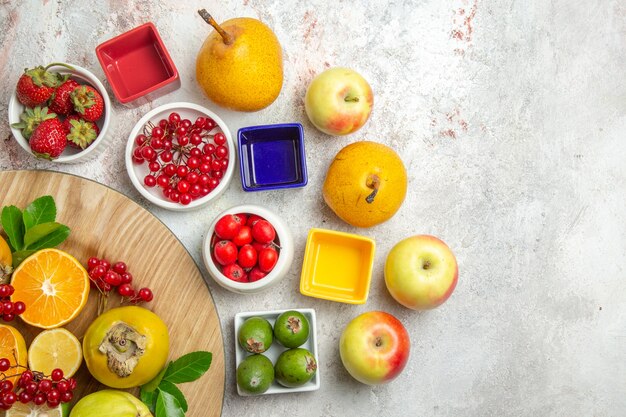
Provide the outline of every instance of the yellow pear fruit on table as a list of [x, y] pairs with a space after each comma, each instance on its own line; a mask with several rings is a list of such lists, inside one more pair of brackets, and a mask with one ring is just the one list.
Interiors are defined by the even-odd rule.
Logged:
[[371, 227], [386, 221], [397, 212], [405, 198], [407, 189], [407, 177], [404, 165], [397, 153], [392, 148], [379, 143], [368, 141], [361, 141], [349, 145], [340, 150], [329, 167], [323, 186], [323, 197], [328, 206], [343, 220], [351, 225], [359, 227]]
[[251, 112], [261, 110], [275, 101], [281, 91], [283, 82], [283, 62], [281, 45], [272, 30], [259, 20], [245, 17], [230, 19], [220, 25], [203, 9], [198, 12], [214, 29], [206, 39], [198, 54], [196, 62], [196, 78], [208, 98], [220, 106], [234, 110]]

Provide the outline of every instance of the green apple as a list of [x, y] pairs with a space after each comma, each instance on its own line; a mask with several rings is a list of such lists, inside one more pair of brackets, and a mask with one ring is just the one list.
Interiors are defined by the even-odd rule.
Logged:
[[305, 110], [312, 124], [325, 133], [332, 135], [344, 135], [352, 133], [362, 127], [369, 118], [373, 105], [373, 93], [369, 84], [362, 76], [353, 70], [346, 68], [336, 67], [327, 70], [316, 76], [307, 89], [305, 100]]
[[458, 267], [456, 259], [449, 247], [442, 241], [434, 236], [424, 235], [417, 235], [400, 241], [392, 248], [387, 257], [384, 272], [386, 285], [390, 293], [396, 301], [408, 308], [416, 310], [432, 309], [442, 304], [449, 298], [456, 286], [458, 279]]
[[353, 319], [345, 328], [340, 338], [340, 355], [343, 365], [352, 377], [365, 384], [374, 385], [388, 383], [399, 375], [404, 368], [408, 360], [410, 352], [410, 339], [407, 331], [400, 321], [392, 315], [381, 311], [372, 311], [360, 315]]

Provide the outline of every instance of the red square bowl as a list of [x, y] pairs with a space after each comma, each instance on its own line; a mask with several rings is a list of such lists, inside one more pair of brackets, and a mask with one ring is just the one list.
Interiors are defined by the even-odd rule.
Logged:
[[178, 72], [156, 28], [153, 23], [149, 22], [96, 46], [96, 54], [101, 66], [117, 100], [121, 103], [128, 106], [135, 106], [149, 102], [180, 87], [180, 81]]

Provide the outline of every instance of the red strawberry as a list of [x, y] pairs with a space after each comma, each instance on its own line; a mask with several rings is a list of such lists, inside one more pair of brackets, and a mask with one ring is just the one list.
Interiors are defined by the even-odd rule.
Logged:
[[55, 90], [62, 82], [62, 78], [59, 73], [47, 72], [50, 65], [46, 67], [38, 66], [32, 69], [26, 69], [23, 75], [19, 78], [16, 89], [16, 94], [19, 101], [27, 107], [34, 107], [44, 103], [51, 97]]
[[104, 105], [102, 97], [97, 90], [90, 86], [86, 85], [81, 85], [83, 86], [76, 87], [71, 94], [71, 99], [73, 103], [75, 111], [84, 119], [88, 121], [96, 121], [102, 116], [104, 109]]
[[63, 151], [67, 144], [66, 132], [60, 120], [57, 117], [42, 121], [34, 131], [29, 142], [33, 153], [38, 157], [48, 159], [56, 159]]
[[33, 109], [27, 107], [25, 110], [20, 116], [21, 121], [17, 123], [13, 123], [11, 127], [23, 130], [21, 132], [25, 139], [29, 139], [35, 129], [42, 121], [56, 117], [54, 113], [49, 112], [48, 107], [42, 107], [38, 106]]
[[83, 120], [77, 115], [71, 115], [63, 121], [64, 128], [67, 128], [68, 133], [67, 137], [68, 145], [81, 150], [86, 148], [94, 142], [99, 133], [99, 127], [93, 122]]
[[50, 104], [50, 111], [60, 115], [68, 115], [74, 110], [73, 104], [70, 98], [70, 94], [75, 88], [79, 86], [77, 82], [71, 79], [69, 79], [58, 87], [52, 96]]

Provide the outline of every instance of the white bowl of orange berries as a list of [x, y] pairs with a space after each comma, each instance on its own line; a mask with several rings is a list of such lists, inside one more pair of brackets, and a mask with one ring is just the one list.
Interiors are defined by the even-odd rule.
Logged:
[[200, 208], [219, 196], [226, 190], [234, 173], [236, 158], [235, 145], [228, 127], [215, 113], [194, 103], [178, 102], [160, 106], [150, 111], [139, 120], [129, 135], [125, 156], [127, 171], [132, 183], [142, 196], [159, 207], [175, 211], [187, 211]]
[[208, 272], [217, 283], [224, 288], [237, 293], [247, 294], [260, 292], [278, 283], [288, 272], [294, 258], [294, 248], [292, 235], [284, 221], [276, 214], [270, 210], [257, 205], [239, 205], [225, 210], [216, 217], [210, 226], [203, 242], [203, 259]]

